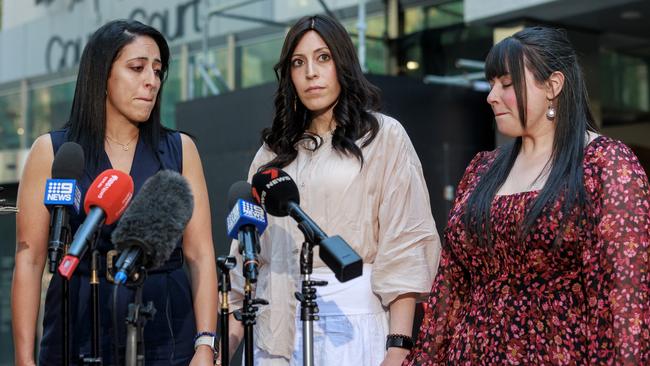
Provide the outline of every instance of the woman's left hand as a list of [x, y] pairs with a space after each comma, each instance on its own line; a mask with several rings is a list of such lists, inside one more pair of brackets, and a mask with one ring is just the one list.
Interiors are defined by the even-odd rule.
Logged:
[[190, 364], [192, 366], [214, 366], [214, 354], [211, 348], [207, 346], [199, 346], [196, 350]]
[[410, 351], [407, 349], [396, 347], [390, 347], [387, 352], [385, 358], [380, 366], [400, 366]]

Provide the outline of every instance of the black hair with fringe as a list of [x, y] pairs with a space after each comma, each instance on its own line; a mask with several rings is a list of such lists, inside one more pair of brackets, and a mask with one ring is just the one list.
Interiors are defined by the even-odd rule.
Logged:
[[[549, 165], [550, 169], [545, 185], [529, 208], [520, 231], [520, 239], [525, 239], [535, 222], [545, 210], [558, 201], [562, 202], [560, 227], [556, 233], [561, 232], [567, 223], [574, 208], [578, 207], [582, 216], [588, 204], [588, 200], [583, 181], [583, 158], [587, 131], [596, 131], [594, 119], [590, 109], [587, 90], [577, 56], [564, 31], [543, 27], [530, 27], [522, 30], [494, 45], [486, 59], [485, 78], [489, 80], [505, 75], [510, 75], [515, 92], [521, 125], [526, 127], [526, 90], [525, 69], [529, 70], [540, 85], [548, 80], [553, 72], [561, 72], [564, 76], [564, 86], [557, 97], [554, 140]], [[519, 137], [512, 142], [500, 148], [494, 161], [481, 178], [468, 200], [464, 218], [464, 225], [469, 232], [477, 234], [480, 245], [491, 247], [490, 207], [497, 191], [505, 181], [519, 153], [523, 139]]]

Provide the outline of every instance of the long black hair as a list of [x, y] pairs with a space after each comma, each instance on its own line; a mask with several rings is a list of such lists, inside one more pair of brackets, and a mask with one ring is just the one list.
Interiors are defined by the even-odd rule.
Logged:
[[341, 91], [333, 112], [336, 127], [332, 139], [332, 144], [335, 149], [344, 153], [355, 155], [363, 165], [363, 155], [360, 147], [354, 142], [363, 137], [362, 148], [373, 141], [379, 129], [379, 123], [371, 112], [379, 110], [380, 104], [379, 90], [366, 79], [361, 69], [354, 46], [345, 28], [337, 20], [325, 15], [301, 17], [290, 29], [284, 41], [279, 61], [274, 67], [278, 83], [278, 88], [275, 95], [275, 113], [272, 126], [262, 131], [262, 140], [277, 156], [263, 167], [284, 167], [292, 162], [298, 154], [295, 144], [306, 138], [311, 139], [319, 146], [319, 142], [313, 135], [305, 134], [311, 123], [311, 113], [301, 102], [291, 79], [291, 58], [295, 48], [307, 31], [316, 31], [325, 42], [332, 54]]
[[107, 23], [93, 33], [85, 47], [81, 57], [75, 91], [69, 119], [65, 126], [68, 130], [68, 140], [77, 142], [83, 147], [87, 166], [95, 169], [98, 165], [100, 155], [104, 148], [104, 144], [106, 124], [106, 115], [105, 111], [107, 84], [112, 65], [122, 48], [131, 43], [137, 36], [147, 36], [152, 38], [156, 43], [159, 49], [161, 58], [161, 83], [155, 103], [148, 120], [138, 125], [143, 141], [156, 153], [161, 135], [168, 130], [162, 126], [160, 118], [160, 106], [163, 87], [169, 63], [169, 47], [163, 35], [154, 28], [134, 20], [116, 20]]
[[[526, 93], [525, 68], [530, 71], [539, 84], [546, 82], [554, 71], [561, 72], [564, 76], [564, 85], [557, 97], [554, 139], [549, 165], [550, 169], [545, 185], [529, 208], [520, 231], [520, 238], [525, 239], [535, 222], [545, 210], [561, 200], [561, 217], [560, 226], [556, 234], [562, 231], [576, 206], [580, 211], [577, 220], [583, 215], [588, 202], [584, 185], [582, 167], [586, 135], [587, 131], [596, 131], [593, 117], [589, 106], [586, 86], [575, 52], [563, 30], [540, 27], [532, 27], [520, 31], [496, 44], [490, 51], [486, 60], [485, 77], [489, 80], [508, 74], [510, 75], [516, 96], [521, 125], [526, 127]], [[511, 143], [500, 148], [494, 161], [482, 177], [468, 200], [463, 223], [469, 231], [478, 235], [480, 245], [491, 246], [490, 208], [495, 195], [506, 179], [522, 146], [522, 138], [518, 137]], [[556, 235], [556, 243], [560, 236]]]

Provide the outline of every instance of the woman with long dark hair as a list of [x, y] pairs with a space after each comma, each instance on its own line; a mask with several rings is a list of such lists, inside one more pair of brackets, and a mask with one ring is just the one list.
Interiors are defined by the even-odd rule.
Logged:
[[590, 110], [586, 88], [576, 54], [563, 31], [540, 27], [523, 29], [495, 45], [486, 59], [486, 77], [493, 86], [487, 100], [492, 107], [499, 131], [515, 140], [491, 152], [480, 152], [469, 165], [458, 187], [456, 199], [449, 218], [439, 271], [434, 283], [417, 344], [404, 365], [456, 365], [537, 364], [580, 365], [597, 364], [638, 365], [650, 363], [650, 280], [648, 276], [650, 248], [650, 199], [647, 176], [632, 151], [621, 142], [597, 134]]
[[[340, 23], [330, 17], [319, 15], [301, 18], [288, 32], [275, 70], [278, 80], [273, 125], [262, 132], [263, 143], [250, 168], [249, 176], [268, 167], [282, 168], [296, 181], [300, 192], [300, 206], [328, 233], [342, 236], [364, 260], [363, 276], [344, 283], [339, 282], [315, 253], [313, 278], [327, 280], [329, 285], [318, 288], [319, 319], [314, 325], [314, 365], [399, 365], [408, 352], [416, 298], [428, 290], [438, 263], [439, 240], [430, 209], [429, 199], [419, 160], [403, 127], [394, 119], [379, 113], [379, 92], [363, 75], [350, 37]], [[269, 225], [261, 238], [260, 269], [256, 295], [269, 301], [270, 305], [261, 307], [256, 327], [255, 362], [259, 365], [302, 365], [301, 323], [294, 294], [300, 283], [299, 253], [304, 237], [290, 217], [269, 217]], [[243, 280], [240, 266], [233, 274], [234, 293], [241, 300]], [[237, 322], [232, 328], [241, 340], [241, 326]], [[238, 253], [236, 243], [231, 252]]]
[[[41, 200], [44, 195], [45, 180], [49, 177], [54, 156], [63, 142], [70, 141], [80, 144], [84, 150], [86, 163], [83, 176], [79, 182], [83, 196], [93, 180], [103, 171], [112, 168], [127, 172], [133, 178], [136, 194], [146, 179], [163, 169], [173, 170], [183, 175], [188, 182], [194, 197], [194, 212], [168, 262], [149, 272], [143, 286], [143, 303], [153, 302], [157, 312], [144, 328], [145, 360], [147, 365], [208, 365], [213, 363], [213, 348], [194, 344], [195, 335], [208, 337], [215, 332], [217, 302], [216, 275], [207, 192], [200, 159], [194, 143], [187, 136], [163, 127], [160, 120], [160, 99], [169, 61], [169, 48], [162, 34], [153, 28], [138, 21], [111, 21], [98, 29], [90, 38], [81, 57], [75, 93], [69, 120], [64, 128], [39, 137], [33, 144], [19, 187], [18, 201], [16, 262], [12, 290], [12, 308], [16, 363], [22, 365], [34, 364], [34, 341], [41, 289], [41, 279], [47, 256], [48, 231], [50, 215]], [[115, 301], [117, 307], [113, 308], [113, 285], [106, 280], [106, 252], [114, 247], [109, 238], [116, 224], [102, 227], [96, 248], [101, 252], [99, 285], [101, 333], [101, 355], [105, 364], [123, 364], [126, 337], [124, 321], [129, 303], [133, 302], [134, 290], [120, 286]], [[72, 364], [77, 364], [79, 354], [90, 355], [91, 321], [89, 278], [90, 255], [86, 255], [70, 282], [70, 351]], [[57, 274], [52, 277], [45, 302], [43, 321], [44, 329], [38, 359], [41, 365], [63, 365], [62, 352], [61, 295], [62, 277]], [[73, 234], [86, 217], [82, 209], [80, 214], [71, 213], [70, 224]], [[183, 270], [184, 260], [188, 265], [192, 283]], [[119, 321], [115, 330], [112, 316], [114, 311]], [[113, 356], [116, 352], [122, 360], [116, 360]]]

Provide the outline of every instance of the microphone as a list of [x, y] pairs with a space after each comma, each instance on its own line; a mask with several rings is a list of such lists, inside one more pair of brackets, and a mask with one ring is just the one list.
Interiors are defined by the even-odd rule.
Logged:
[[228, 204], [232, 209], [226, 220], [228, 236], [239, 241], [239, 250], [243, 257], [243, 268], [244, 276], [252, 283], [257, 282], [258, 268], [257, 254], [260, 250], [259, 237], [263, 232], [267, 226], [266, 214], [260, 206], [256, 205], [252, 194], [251, 185], [244, 181], [238, 181], [231, 186], [228, 193]]
[[81, 193], [77, 183], [82, 177], [85, 162], [83, 148], [75, 142], [65, 142], [58, 150], [53, 161], [51, 174], [52, 178], [46, 181], [44, 203], [51, 211], [51, 217], [48, 246], [49, 271], [54, 274], [69, 237], [70, 232], [69, 219], [69, 213], [71, 209], [78, 214], [81, 202]]
[[143, 267], [148, 270], [159, 268], [168, 260], [182, 236], [183, 232], [193, 213], [193, 197], [188, 183], [182, 175], [170, 170], [163, 170], [148, 178], [123, 215], [112, 234], [112, 241], [121, 254], [115, 264], [116, 272], [113, 280], [118, 284], [124, 284], [139, 268]]
[[363, 263], [359, 255], [351, 248], [347, 242], [338, 235], [330, 237], [299, 207], [300, 200], [298, 188], [290, 176], [282, 170], [277, 168], [270, 168], [256, 174], [252, 177], [253, 195], [266, 211], [273, 216], [283, 217], [288, 215], [298, 222], [299, 227], [309, 241], [314, 245], [320, 245], [319, 255], [325, 264], [334, 272], [335, 276], [341, 283], [362, 275]]
[[74, 237], [67, 255], [62, 260], [57, 271], [69, 280], [78, 265], [95, 233], [103, 224], [109, 225], [116, 221], [124, 211], [129, 203], [133, 194], [134, 186], [132, 178], [126, 173], [113, 169], [108, 169], [101, 173], [93, 182], [87, 191], [84, 206], [87, 217], [79, 227]]

